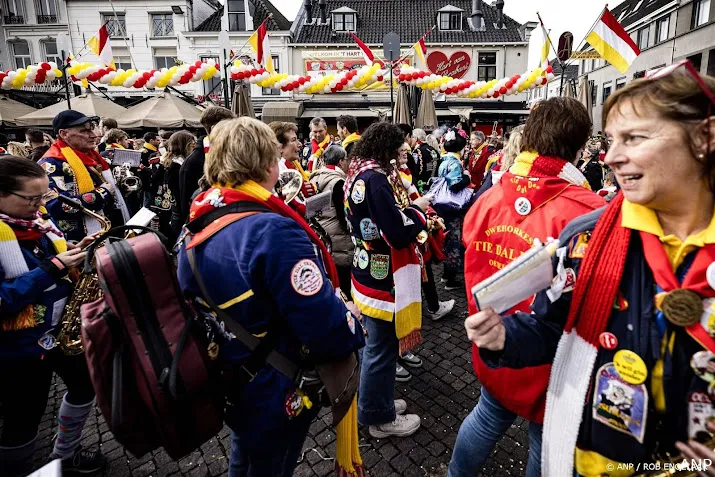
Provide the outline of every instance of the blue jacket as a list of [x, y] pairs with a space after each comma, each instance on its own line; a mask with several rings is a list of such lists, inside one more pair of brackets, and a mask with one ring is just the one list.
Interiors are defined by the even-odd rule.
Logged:
[[[326, 276], [324, 267], [306, 233], [296, 221], [266, 212], [246, 217], [227, 226], [195, 248], [197, 265], [216, 305], [230, 303], [224, 310], [256, 336], [266, 332], [270, 321], [278, 328], [275, 349], [299, 365], [322, 362], [344, 358], [364, 345], [365, 339], [361, 326], [348, 312], [345, 306], [337, 297]], [[286, 396], [296, 387], [289, 379], [266, 364], [261, 369], [254, 380], [243, 387], [235, 407], [237, 419], [227, 419], [233, 430], [250, 436], [250, 445], [260, 448], [269, 445], [272, 437], [290, 429], [299, 419], [292, 421], [287, 417], [284, 406]], [[185, 245], [179, 252], [178, 277], [184, 293], [201, 297], [186, 256]], [[241, 362], [251, 354], [239, 340], [231, 340], [220, 348], [220, 358], [227, 364]], [[320, 277], [314, 272], [310, 281], [302, 282], [302, 276], [319, 270]]]
[[451, 153], [446, 153], [442, 158], [439, 168], [438, 175], [445, 178], [449, 187], [453, 187], [463, 181], [464, 171], [461, 160]]
[[63, 311], [63, 301], [71, 295], [72, 285], [66, 278], [66, 269], [61, 271], [49, 260], [57, 253], [49, 239], [44, 236], [38, 241], [23, 241], [19, 243], [29, 270], [28, 272], [11, 280], [6, 279], [5, 272], [0, 265], [0, 323], [8, 319], [12, 319], [29, 305], [34, 305], [36, 327], [14, 331], [3, 331], [0, 326], [0, 359], [39, 355], [47, 352], [37, 343], [46, 333], [55, 332]]
[[[639, 235], [633, 233], [618, 296], [607, 329], [619, 341], [614, 351], [600, 347], [592, 374], [591, 388], [584, 406], [577, 444], [580, 449], [594, 451], [616, 462], [629, 463], [649, 462], [658, 444], [658, 452], [673, 451], [676, 440], [686, 442], [688, 438], [688, 397], [693, 393], [707, 393], [707, 383], [696, 376], [690, 366], [690, 357], [703, 348], [682, 329], [666, 321], [667, 336], [674, 332], [674, 346], [661, 357], [661, 341], [662, 333], [657, 324], [654, 305], [655, 285], [653, 275], [645, 260]], [[594, 418], [594, 387], [597, 382], [599, 368], [612, 361], [614, 354], [621, 349], [634, 350], [644, 361], [649, 372], [645, 384], [649, 396], [644, 442], [640, 443], [630, 434], [616, 430]], [[489, 366], [519, 368], [552, 363], [568, 316], [572, 293], [566, 292], [552, 304], [544, 291], [537, 295], [531, 314], [519, 313], [505, 317], [506, 339], [504, 352], [496, 352], [480, 349], [480, 355]], [[560, 244], [569, 244], [563, 267], [574, 269], [577, 283], [582, 258], [569, 258], [580, 237], [587, 240], [604, 209], [600, 209], [571, 221], [561, 234]], [[662, 381], [666, 407], [664, 413], [656, 411], [651, 376], [656, 360], [663, 358], [663, 376]], [[691, 253], [676, 272], [681, 279], [693, 260], [695, 253]], [[554, 274], [557, 268], [554, 260]]]

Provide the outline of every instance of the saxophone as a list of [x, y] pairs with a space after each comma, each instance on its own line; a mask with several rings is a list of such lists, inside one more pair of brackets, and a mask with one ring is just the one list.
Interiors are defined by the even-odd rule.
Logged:
[[[99, 286], [97, 273], [83, 270], [80, 275], [64, 311], [61, 325], [57, 340], [60, 347], [66, 355], [77, 355], [84, 352], [81, 337], [81, 318], [80, 309], [83, 304], [97, 300], [103, 295]], [[85, 214], [95, 218], [101, 225], [100, 235], [106, 233], [111, 227], [110, 221], [105, 217], [87, 209], [77, 201], [60, 195], [57, 199], [72, 207], [79, 209]]]

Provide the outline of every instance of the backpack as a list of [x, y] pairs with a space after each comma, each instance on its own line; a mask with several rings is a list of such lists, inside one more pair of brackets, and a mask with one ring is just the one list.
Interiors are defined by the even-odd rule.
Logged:
[[[219, 365], [209, 357], [209, 341], [204, 323], [185, 299], [179, 286], [173, 260], [160, 240], [164, 237], [150, 229], [136, 226], [120, 226], [112, 229], [94, 242], [88, 249], [85, 270], [90, 270], [90, 261], [96, 249], [96, 265], [99, 284], [105, 295], [98, 300], [82, 306], [82, 335], [90, 376], [96, 393], [98, 405], [114, 437], [133, 455], [139, 456], [163, 446], [171, 459], [178, 459], [188, 454], [216, 435], [223, 427], [223, 397]], [[147, 233], [123, 240], [107, 241], [103, 248], [95, 248], [108, 237], [130, 230], [142, 230]]]

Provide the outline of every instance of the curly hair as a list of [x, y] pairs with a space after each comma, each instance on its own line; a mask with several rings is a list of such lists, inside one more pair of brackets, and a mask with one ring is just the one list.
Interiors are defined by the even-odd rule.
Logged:
[[162, 161], [162, 165], [167, 168], [171, 165], [173, 158], [178, 157], [186, 158], [192, 152], [196, 139], [194, 135], [187, 131], [183, 130], [172, 134], [167, 144], [167, 152]]
[[354, 156], [365, 159], [373, 159], [385, 169], [389, 169], [391, 161], [397, 159], [398, 155], [398, 151], [404, 142], [404, 132], [396, 125], [385, 122], [377, 122], [369, 126], [356, 144], [352, 152]]

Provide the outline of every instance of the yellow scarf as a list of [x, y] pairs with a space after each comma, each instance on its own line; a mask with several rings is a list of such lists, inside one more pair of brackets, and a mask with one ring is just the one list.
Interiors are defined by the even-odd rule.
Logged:
[[127, 149], [117, 143], [112, 143], [111, 145], [110, 143], [110, 148], [116, 149], [120, 149], [122, 150]]
[[95, 189], [94, 183], [87, 168], [82, 161], [73, 150], [71, 147], [64, 147], [60, 149], [62, 154], [73, 171], [77, 185], [79, 193], [82, 194], [89, 192]]
[[158, 149], [150, 143], [145, 143], [143, 147], [149, 151], [156, 152], [158, 152]]
[[360, 140], [361, 136], [356, 132], [352, 133], [344, 139], [342, 143], [342, 147], [345, 149], [349, 145]]

